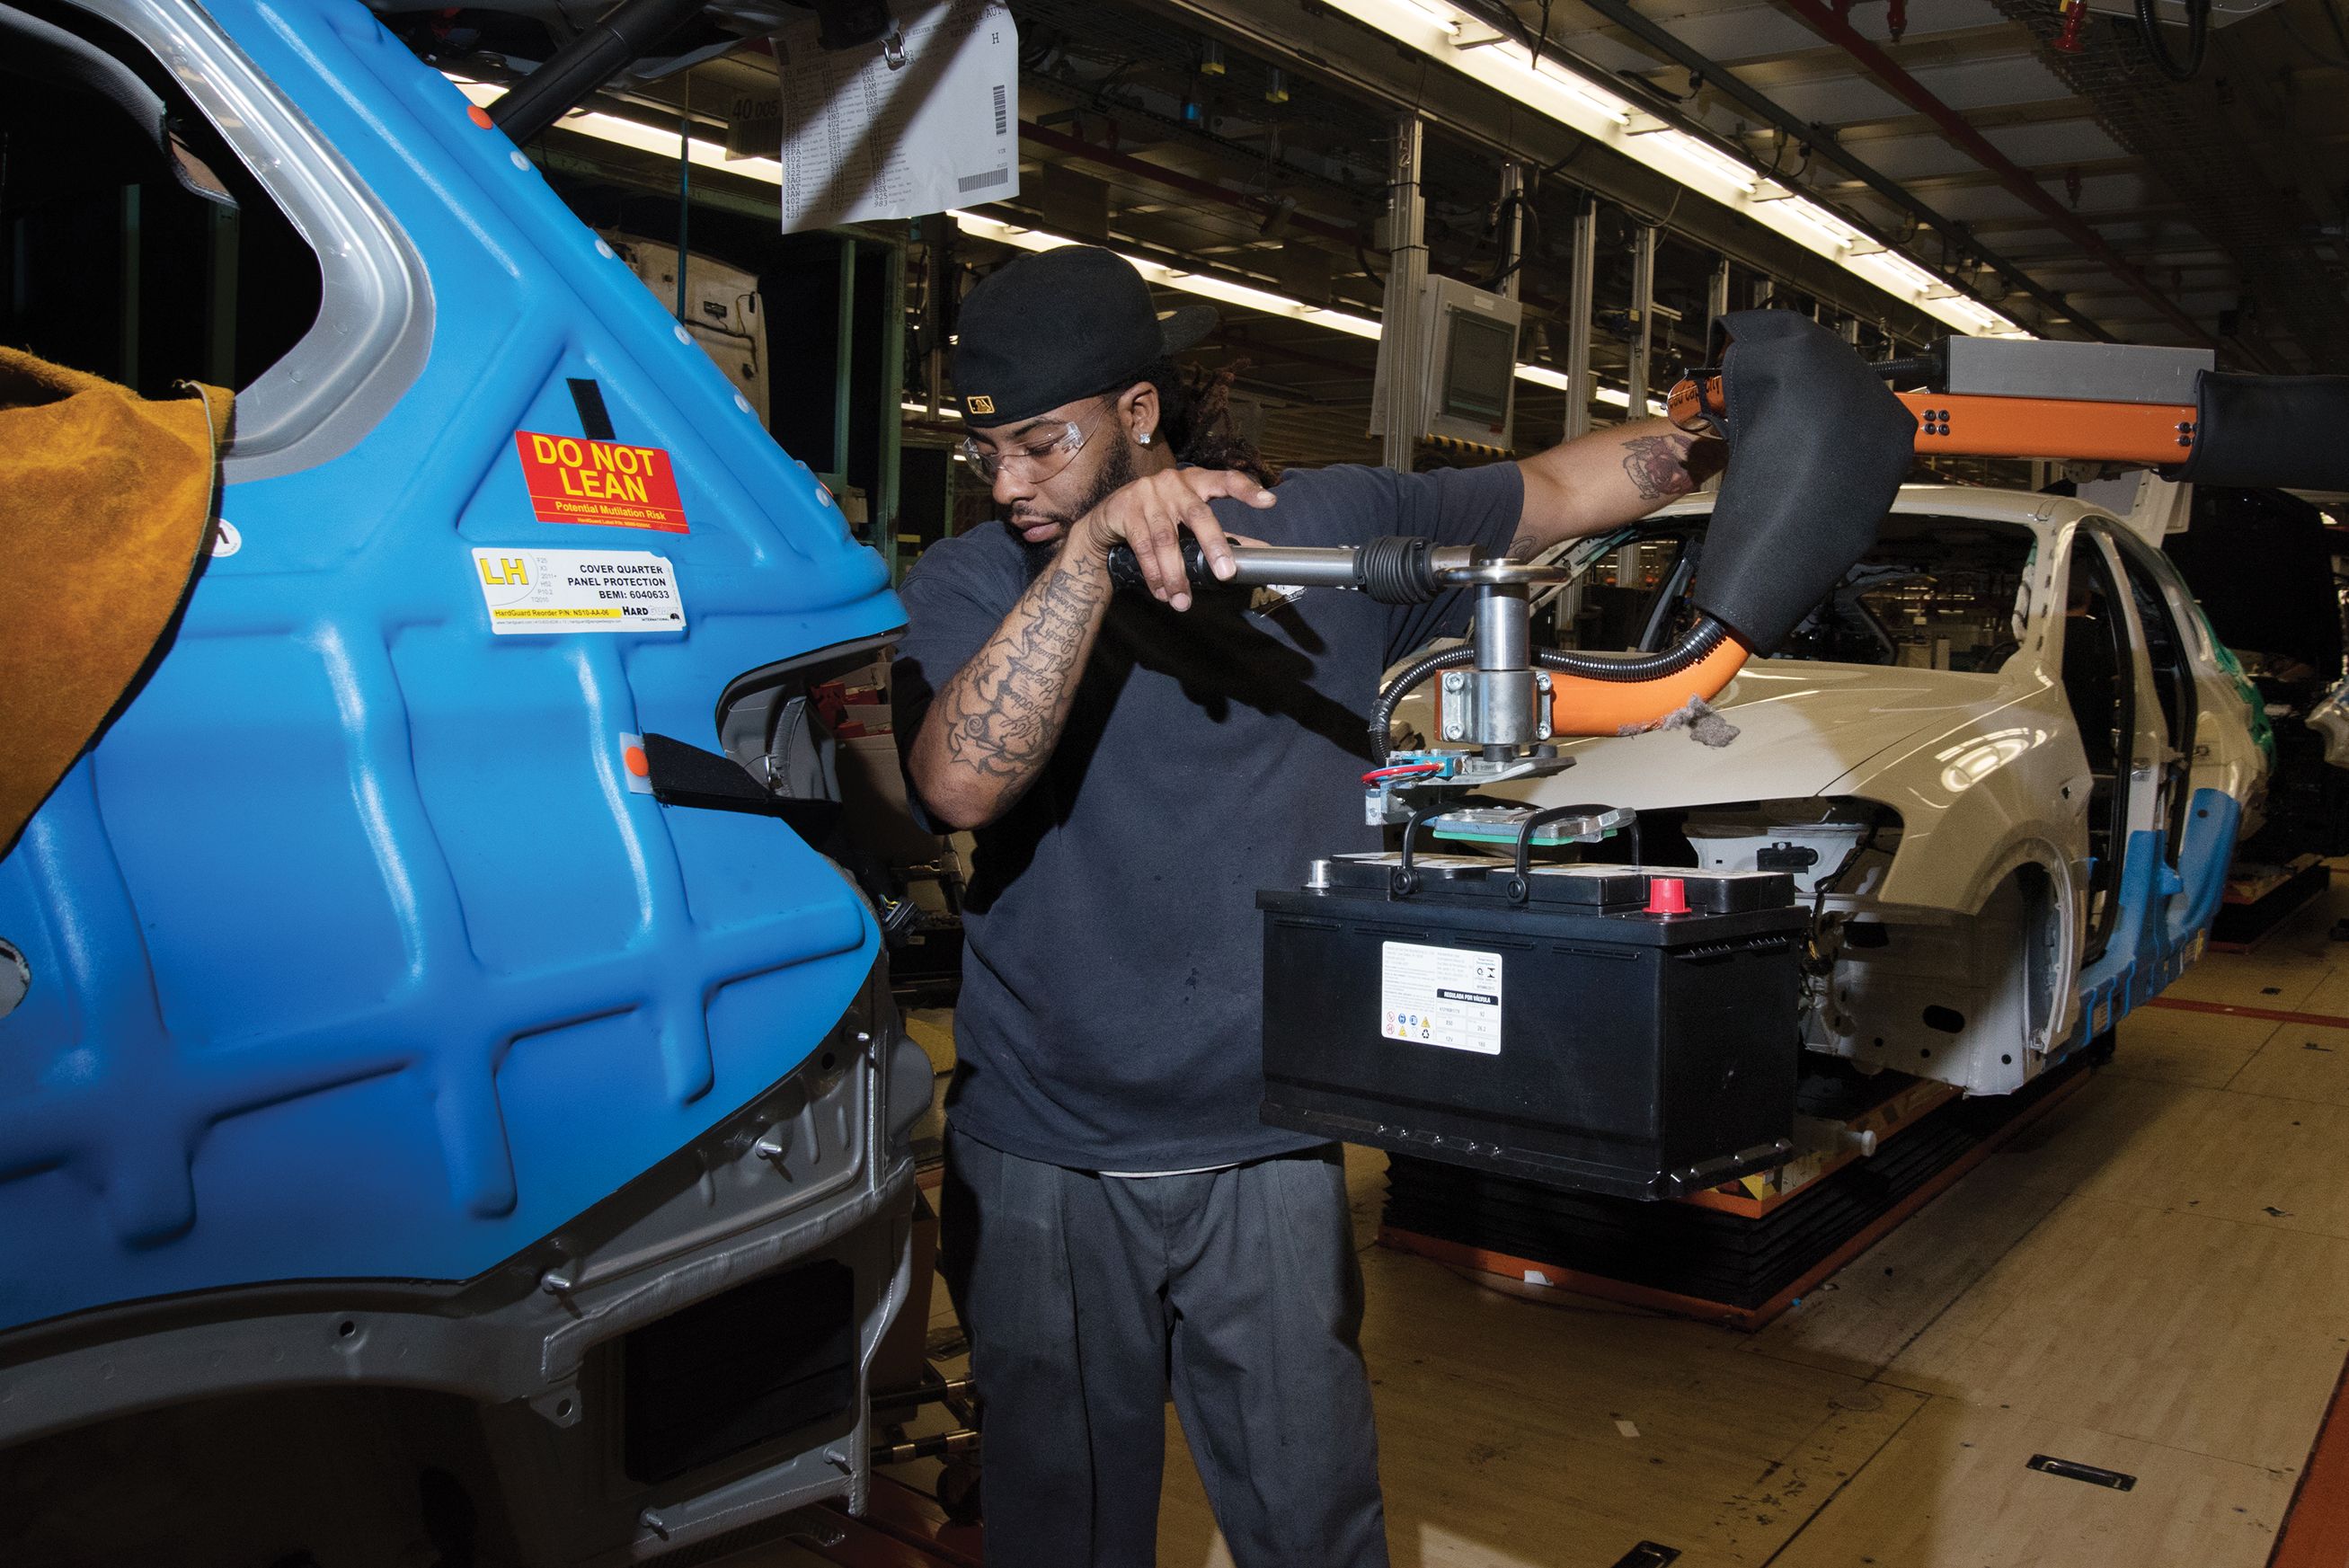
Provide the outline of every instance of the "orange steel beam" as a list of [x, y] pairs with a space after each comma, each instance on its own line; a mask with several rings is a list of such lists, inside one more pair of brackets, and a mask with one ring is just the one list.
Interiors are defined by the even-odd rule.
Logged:
[[[1920, 456], [1974, 456], [2124, 462], [2158, 467], [2182, 463], [2191, 453], [2197, 432], [2198, 410], [2191, 405], [2115, 402], [1909, 391], [1895, 394], [1919, 422], [1915, 448]], [[1687, 429], [1702, 428], [1707, 418], [1726, 411], [1721, 377], [1714, 377], [1683, 379], [1672, 387], [1667, 398], [1668, 416]]]
[[1956, 455], [2112, 461], [2157, 466], [2179, 464], [2191, 454], [2197, 409], [2188, 406], [1908, 392], [1896, 395], [1920, 420], [1915, 448], [1920, 456]]

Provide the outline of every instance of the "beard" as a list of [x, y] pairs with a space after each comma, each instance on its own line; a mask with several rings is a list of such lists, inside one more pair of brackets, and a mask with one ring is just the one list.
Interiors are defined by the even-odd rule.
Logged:
[[1031, 505], [1014, 509], [1010, 523], [1015, 531], [1044, 522], [1058, 523], [1064, 530], [1061, 538], [1026, 545], [1031, 578], [1050, 564], [1065, 541], [1067, 531], [1115, 491], [1133, 480], [1136, 475], [1133, 449], [1121, 427], [1081, 503], [1069, 515]]

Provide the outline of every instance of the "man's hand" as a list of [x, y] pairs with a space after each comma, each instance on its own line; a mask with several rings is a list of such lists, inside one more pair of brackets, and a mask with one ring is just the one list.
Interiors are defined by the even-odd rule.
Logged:
[[1078, 521], [1071, 535], [1071, 548], [1086, 550], [1105, 564], [1111, 550], [1121, 542], [1130, 545], [1152, 593], [1178, 611], [1187, 610], [1193, 601], [1181, 552], [1183, 529], [1197, 538], [1211, 570], [1218, 580], [1228, 578], [1234, 570], [1229, 540], [1207, 503], [1211, 499], [1229, 497], [1260, 509], [1275, 505], [1275, 494], [1237, 471], [1192, 468], [1166, 469], [1134, 480], [1114, 491]]

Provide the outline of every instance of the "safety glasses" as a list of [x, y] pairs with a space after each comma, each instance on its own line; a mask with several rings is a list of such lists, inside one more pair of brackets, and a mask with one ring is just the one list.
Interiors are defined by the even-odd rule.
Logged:
[[1061, 472], [1082, 449], [1099, 418], [1084, 427], [1072, 420], [1036, 426], [1024, 431], [1009, 450], [999, 449], [967, 436], [962, 445], [963, 456], [990, 485], [999, 473], [1007, 473], [1018, 482], [1039, 485]]

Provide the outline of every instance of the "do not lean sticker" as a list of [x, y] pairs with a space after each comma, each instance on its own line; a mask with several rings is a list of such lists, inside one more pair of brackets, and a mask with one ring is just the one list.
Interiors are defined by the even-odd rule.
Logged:
[[528, 493], [537, 520], [546, 522], [595, 524], [682, 533], [689, 531], [667, 449], [519, 429], [514, 437]]
[[495, 633], [500, 635], [574, 632], [641, 633], [679, 631], [687, 625], [674, 566], [664, 557], [642, 551], [564, 552], [511, 547], [472, 550], [474, 571]]

